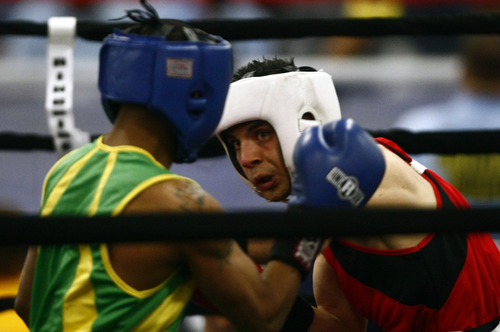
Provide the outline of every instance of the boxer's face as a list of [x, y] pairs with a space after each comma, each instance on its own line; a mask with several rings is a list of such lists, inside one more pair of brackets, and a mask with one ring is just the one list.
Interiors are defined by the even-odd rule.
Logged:
[[283, 200], [290, 194], [291, 188], [291, 182], [289, 174], [284, 163], [278, 138], [272, 126], [268, 123], [264, 121], [251, 121], [230, 128], [224, 132], [223, 138], [229, 149], [233, 149], [237, 160], [245, 175], [254, 187], [254, 191], [261, 196], [270, 201], [279, 201]]

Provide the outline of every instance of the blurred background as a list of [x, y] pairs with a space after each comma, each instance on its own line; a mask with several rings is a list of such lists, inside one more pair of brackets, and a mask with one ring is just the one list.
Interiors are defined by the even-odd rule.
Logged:
[[[337, 37], [325, 38], [307, 38], [280, 40], [256, 40], [245, 42], [234, 42], [235, 69], [253, 59], [276, 56], [294, 56], [297, 65], [306, 65], [325, 70], [333, 76], [344, 117], [351, 117], [367, 129], [387, 129], [396, 125], [403, 114], [414, 107], [445, 101], [460, 89], [463, 70], [460, 53], [465, 35], [443, 36], [356, 38]], [[465, 1], [341, 0], [304, 1], [294, 0], [227, 1], [205, 0], [169, 1], [151, 0], [161, 17], [188, 20], [223, 18], [293, 18], [396, 17], [430, 14], [463, 14], [477, 12], [494, 12], [498, 9], [487, 1]], [[15, 35], [0, 36], [0, 132], [49, 134], [44, 106], [45, 100], [47, 38]], [[44, 175], [59, 156], [54, 152], [0, 151], [0, 201], [23, 213], [37, 214]], [[0, 19], [45, 22], [52, 16], [72, 16], [82, 20], [88, 19], [102, 21], [122, 17], [127, 9], [141, 8], [138, 1], [111, 0], [106, 1], [84, 0], [23, 0], [13, 1], [1, 0], [0, 5]], [[253, 194], [240, 180], [224, 156], [204, 159], [190, 165], [176, 165], [172, 170], [195, 179], [218, 199], [227, 210], [254, 209], [283, 209], [282, 204], [270, 204]], [[74, 113], [76, 127], [92, 134], [106, 133], [111, 127], [101, 108], [97, 85], [97, 62], [99, 43], [77, 38], [75, 49], [74, 80]]]
[[[495, 36], [479, 36], [452, 35], [438, 36], [359, 38], [335, 37], [233, 42], [235, 69], [254, 59], [277, 56], [294, 57], [297, 66], [311, 66], [332, 74], [344, 118], [351, 117], [366, 129], [386, 130], [398, 127], [413, 130], [500, 129], [500, 39]], [[243, 19], [258, 18], [350, 18], [403, 17], [432, 14], [459, 15], [480, 12], [497, 13], [500, 7], [494, 0], [276, 0], [223, 0], [149, 0], [163, 18], [194, 20], [225, 18]], [[47, 38], [4, 34], [0, 39], [0, 133], [8, 133], [50, 135], [45, 108], [47, 73], [46, 64]], [[43, 178], [59, 157], [56, 152], [38, 151], [4, 151], [0, 152], [0, 207], [10, 214], [38, 214]], [[458, 187], [475, 206], [500, 206], [500, 159], [498, 155], [441, 157], [417, 154], [416, 159], [436, 170]], [[172, 171], [195, 179], [229, 211], [256, 210], [284, 210], [285, 204], [267, 202], [253, 193], [240, 179], [225, 156], [201, 159], [193, 164], [174, 165]], [[80, 20], [104, 21], [122, 17], [127, 9], [140, 8], [139, 1], [117, 0], [0, 0], [0, 20], [22, 20], [45, 23], [52, 16], [73, 16]], [[101, 107], [97, 84], [99, 43], [77, 38], [75, 48], [73, 108], [76, 127], [91, 134], [106, 133], [111, 127]], [[211, 331], [210, 322], [194, 317], [183, 326], [184, 331]], [[2, 252], [17, 264], [22, 260], [19, 249], [3, 248]], [[0, 274], [9, 272], [14, 286], [17, 281], [20, 265], [15, 270], [0, 268]], [[212, 330], [224, 331], [223, 322], [214, 320]], [[10, 287], [8, 295], [15, 295], [16, 287]], [[10, 331], [25, 331], [13, 327]]]

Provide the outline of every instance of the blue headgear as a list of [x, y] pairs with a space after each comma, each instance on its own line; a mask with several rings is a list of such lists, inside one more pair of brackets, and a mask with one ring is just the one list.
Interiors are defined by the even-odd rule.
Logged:
[[174, 163], [193, 162], [202, 146], [213, 134], [222, 114], [225, 100], [232, 74], [232, 56], [231, 45], [221, 37], [207, 34], [199, 30], [183, 27], [185, 34], [190, 41], [167, 41], [164, 36], [130, 34], [120, 30], [116, 30], [106, 38], [100, 52], [99, 87], [102, 97], [102, 102], [107, 115], [114, 122], [121, 102], [134, 103], [144, 105], [150, 110], [164, 117], [176, 135], [178, 143]]

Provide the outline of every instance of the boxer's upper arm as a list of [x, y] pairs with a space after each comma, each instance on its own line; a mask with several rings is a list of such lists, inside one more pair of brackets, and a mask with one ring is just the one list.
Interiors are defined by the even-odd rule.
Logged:
[[337, 276], [333, 268], [331, 268], [325, 258], [320, 254], [316, 260], [314, 268], [313, 283], [314, 293], [317, 306], [313, 323], [308, 331], [330, 331], [361, 332], [366, 331], [367, 321], [358, 313], [352, 307], [346, 297], [341, 287]]
[[20, 284], [19, 290], [15, 302], [15, 310], [27, 325], [29, 325], [29, 317], [31, 304], [32, 284], [33, 284], [35, 268], [38, 255], [38, 247], [32, 246], [29, 250], [23, 267]]

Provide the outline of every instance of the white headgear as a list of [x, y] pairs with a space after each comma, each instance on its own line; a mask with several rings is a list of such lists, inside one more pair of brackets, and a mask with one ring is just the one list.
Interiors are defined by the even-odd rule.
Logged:
[[[339, 103], [332, 79], [330, 75], [322, 71], [314, 72], [293, 71], [292, 72], [256, 77], [244, 78], [231, 84], [226, 100], [222, 118], [216, 130], [217, 134], [234, 166], [247, 184], [251, 186], [238, 163], [234, 154], [221, 138], [222, 132], [236, 125], [250, 121], [259, 120], [266, 121], [271, 124], [275, 131], [279, 140], [284, 162], [292, 180], [294, 171], [293, 158], [293, 152], [295, 144], [301, 133], [308, 127], [341, 119], [341, 115]], [[314, 120], [303, 119], [304, 114], [312, 115]]]

